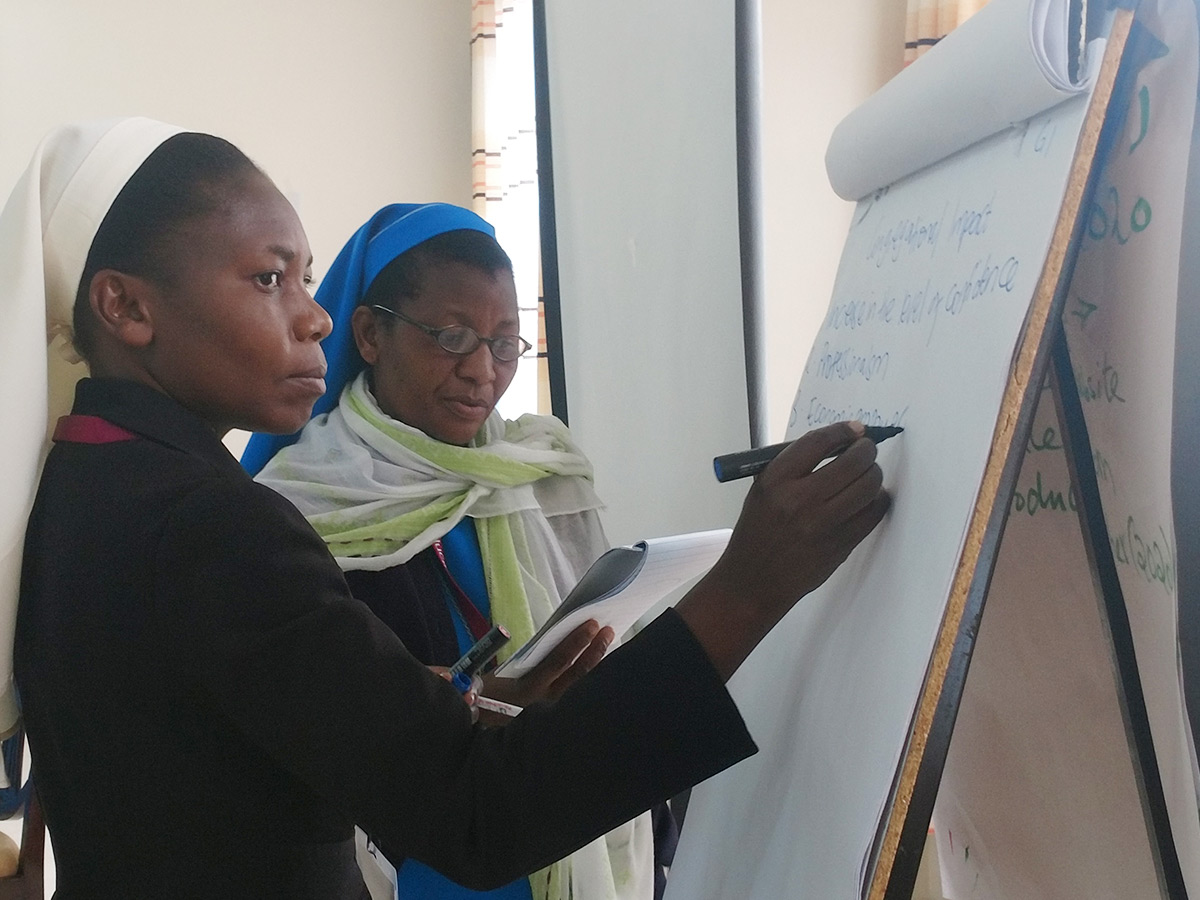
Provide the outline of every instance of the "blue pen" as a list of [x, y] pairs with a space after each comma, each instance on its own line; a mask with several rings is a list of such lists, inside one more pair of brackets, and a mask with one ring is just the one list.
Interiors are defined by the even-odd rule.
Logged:
[[470, 689], [473, 675], [485, 666], [511, 637], [509, 632], [501, 625], [496, 624], [449, 669], [450, 680], [460, 692], [465, 693]]

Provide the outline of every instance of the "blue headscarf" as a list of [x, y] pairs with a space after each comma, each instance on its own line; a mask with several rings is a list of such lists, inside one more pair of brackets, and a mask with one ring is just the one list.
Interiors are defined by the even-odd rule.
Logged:
[[[482, 218], [467, 209], [443, 203], [425, 204], [391, 204], [378, 211], [353, 235], [340, 252], [318, 288], [315, 299], [331, 316], [333, 323], [332, 333], [321, 343], [327, 360], [326, 392], [313, 406], [312, 417], [327, 412], [337, 405], [343, 388], [366, 366], [357, 349], [351, 326], [353, 313], [371, 284], [387, 264], [406, 251], [440, 233], [465, 229], [480, 231], [494, 237], [494, 228]], [[241, 458], [242, 465], [252, 475], [257, 474], [279, 450], [295, 442], [300, 431], [290, 435], [253, 434]]]

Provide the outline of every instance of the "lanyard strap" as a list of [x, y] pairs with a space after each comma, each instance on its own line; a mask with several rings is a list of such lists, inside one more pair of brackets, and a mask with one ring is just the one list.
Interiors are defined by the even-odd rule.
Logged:
[[52, 438], [56, 442], [65, 442], [87, 444], [105, 444], [140, 439], [139, 435], [112, 423], [98, 416], [73, 414], [59, 417]]
[[451, 573], [445, 557], [442, 540], [438, 539], [433, 542], [432, 546], [450, 586], [452, 596], [457, 608], [474, 640], [478, 641], [489, 631], [491, 626], [466, 593], [460, 586]]

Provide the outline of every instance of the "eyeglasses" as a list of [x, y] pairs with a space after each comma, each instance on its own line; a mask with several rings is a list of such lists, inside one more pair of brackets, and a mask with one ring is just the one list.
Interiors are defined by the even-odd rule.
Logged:
[[434, 338], [440, 347], [448, 352], [458, 355], [468, 355], [474, 352], [481, 343], [486, 344], [495, 360], [499, 362], [513, 362], [531, 349], [533, 345], [518, 335], [502, 335], [491, 338], [482, 337], [470, 327], [463, 325], [452, 325], [440, 328], [434, 328], [414, 320], [394, 310], [381, 305], [373, 305], [372, 309], [389, 314], [419, 329]]

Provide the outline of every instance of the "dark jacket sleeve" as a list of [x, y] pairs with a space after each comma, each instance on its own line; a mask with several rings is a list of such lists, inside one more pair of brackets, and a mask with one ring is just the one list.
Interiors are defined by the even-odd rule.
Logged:
[[349, 594], [344, 579], [321, 541], [290, 503], [259, 484], [224, 481], [197, 488], [175, 508], [156, 552], [155, 616], [165, 651], [211, 706], [290, 771], [367, 830], [390, 855], [420, 859], [467, 887], [495, 887], [559, 858], [653, 805], [754, 752], [754, 745], [716, 672], [682, 621], [671, 611], [599, 665], [554, 704], [532, 706], [505, 729], [473, 727], [467, 708], [453, 688], [414, 659], [390, 630]]

